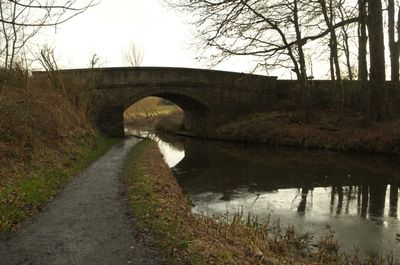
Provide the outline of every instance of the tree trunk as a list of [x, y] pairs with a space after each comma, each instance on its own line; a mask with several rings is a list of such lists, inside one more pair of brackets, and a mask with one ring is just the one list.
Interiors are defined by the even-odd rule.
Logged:
[[298, 14], [299, 10], [298, 9], [297, 0], [293, 0], [293, 23], [295, 28], [297, 45], [299, 60], [300, 76], [299, 80], [300, 86], [302, 90], [303, 96], [303, 101], [305, 113], [305, 118], [308, 119], [311, 113], [311, 109], [309, 97], [309, 86], [307, 78], [307, 73], [306, 68], [305, 57], [303, 47], [301, 31]]
[[390, 55], [391, 69], [391, 81], [399, 81], [399, 54], [398, 43], [396, 43], [395, 38], [395, 5], [394, 0], [388, 0], [388, 31]]
[[[332, 24], [333, 22], [333, 9], [332, 0], [329, 0], [329, 16], [325, 0], [319, 0], [319, 1], [324, 18], [326, 24], [330, 33], [330, 49], [331, 59], [333, 62], [334, 70], [336, 77], [335, 88], [338, 90], [339, 98], [340, 113], [342, 117], [343, 112], [344, 100], [344, 94], [342, 81], [340, 67], [339, 63], [338, 48], [337, 36], [334, 28]], [[331, 69], [332, 80], [335, 80], [333, 74]]]
[[[346, 60], [345, 64], [346, 64], [348, 75], [348, 79], [351, 80], [354, 78], [353, 71], [351, 64], [350, 51], [350, 46], [349, 41], [350, 39], [348, 31], [348, 25], [342, 25], [341, 30], [343, 37], [343, 49]], [[344, 2], [344, 0], [338, 2], [339, 6], [338, 7], [339, 14], [342, 21], [345, 21], [347, 17], [346, 12], [343, 6]]]
[[349, 36], [344, 26], [342, 27], [343, 37], [343, 41], [344, 51], [346, 59], [346, 65], [348, 73], [348, 76], [349, 80], [353, 80], [353, 71], [351, 66], [350, 53]]
[[383, 28], [382, 7], [381, 0], [368, 0], [368, 26], [369, 36], [370, 58], [370, 88], [371, 92], [370, 103], [370, 114], [372, 119], [380, 119], [384, 118], [384, 114], [383, 110], [385, 99], [384, 87], [385, 77], [385, 69], [384, 46]]
[[367, 57], [367, 43], [368, 39], [367, 35], [366, 20], [367, 16], [366, 15], [366, 0], [358, 0], [359, 16], [359, 21], [358, 40], [359, 44], [358, 51], [358, 80], [363, 81], [365, 81], [364, 82], [368, 80]]

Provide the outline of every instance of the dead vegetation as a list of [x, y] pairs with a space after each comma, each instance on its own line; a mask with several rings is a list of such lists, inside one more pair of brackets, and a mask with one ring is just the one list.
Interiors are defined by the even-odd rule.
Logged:
[[[90, 125], [86, 113], [86, 109], [81, 106], [74, 106], [66, 95], [53, 87], [47, 79], [33, 80], [26, 71], [20, 70], [14, 74], [14, 79], [10, 81], [10, 85], [5, 91], [0, 106], [0, 164], [3, 171], [11, 167], [15, 168], [26, 167], [33, 160], [32, 155], [37, 152], [47, 149], [56, 149], [62, 146], [66, 140], [72, 136], [87, 135], [85, 136], [94, 135], [94, 131]], [[2, 172], [0, 182], [8, 175]]]

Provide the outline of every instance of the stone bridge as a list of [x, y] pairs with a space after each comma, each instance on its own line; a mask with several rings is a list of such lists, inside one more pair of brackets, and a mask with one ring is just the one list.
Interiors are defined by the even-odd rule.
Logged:
[[[276, 89], [276, 77], [219, 71], [181, 68], [147, 67], [128, 67], [124, 68], [76, 69], [60, 71], [62, 78], [78, 77], [82, 80], [86, 80], [88, 86], [92, 86], [92, 105], [91, 109], [95, 122], [102, 132], [112, 136], [124, 136], [123, 114], [126, 109], [139, 100], [151, 96], [156, 96], [170, 100], [183, 109], [184, 113], [184, 130], [197, 135], [210, 135], [215, 128], [232, 120], [239, 116], [263, 110], [273, 102]], [[40, 71], [33, 74], [39, 75]]]
[[[92, 117], [100, 130], [104, 133], [111, 136], [124, 136], [123, 114], [126, 109], [141, 99], [151, 96], [156, 96], [170, 100], [182, 108], [184, 112], [184, 131], [200, 136], [212, 136], [218, 126], [228, 123], [243, 115], [280, 108], [285, 110], [294, 104], [301, 104], [301, 94], [296, 80], [279, 80], [275, 77], [221, 71], [184, 68], [150, 67], [126, 67], [122, 68], [106, 68], [61, 70], [60, 74], [63, 79], [72, 78], [75, 82], [79, 79], [82, 85], [90, 91]], [[335, 87], [334, 83], [328, 80], [312, 80], [311, 85], [311, 99], [313, 105], [329, 104], [337, 102], [339, 93]], [[360, 83], [356, 81], [344, 81], [346, 104], [350, 106], [359, 105]], [[387, 87], [400, 107], [400, 92], [399, 83], [388, 82]], [[46, 74], [45, 72], [33, 72], [34, 76], [40, 76]], [[292, 102], [288, 106], [288, 100], [295, 100]]]

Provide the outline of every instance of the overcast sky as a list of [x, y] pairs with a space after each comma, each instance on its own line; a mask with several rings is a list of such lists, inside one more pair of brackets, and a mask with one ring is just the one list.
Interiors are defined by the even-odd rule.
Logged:
[[41, 42], [47, 43], [51, 47], [55, 48], [57, 58], [64, 67], [87, 67], [89, 63], [89, 58], [95, 53], [105, 60], [105, 66], [124, 66], [122, 51], [127, 49], [131, 42], [135, 42], [144, 52], [143, 66], [170, 66], [193, 67], [203, 67], [194, 58], [194, 54], [190, 47], [190, 41], [192, 37], [190, 26], [184, 23], [184, 18], [172, 11], [162, 6], [160, 0], [102, 0], [99, 5], [92, 8], [85, 13], [62, 25], [57, 28], [49, 30], [41, 36]]
[[[161, 0], [101, 0], [99, 4], [68, 22], [57, 27], [57, 29], [52, 28], [41, 34], [36, 43], [45, 44], [55, 49], [56, 58], [61, 68], [81, 68], [88, 67], [91, 56], [96, 53], [103, 61], [103, 66], [108, 67], [128, 66], [123, 61], [123, 51], [128, 49], [130, 43], [135, 42], [144, 52], [143, 66], [158, 66], [204, 68], [208, 68], [207, 62], [199, 62], [194, 58], [200, 53], [193, 48], [194, 30], [192, 26], [185, 23], [187, 19], [183, 15], [164, 6]], [[253, 70], [254, 64], [249, 64], [246, 58], [236, 58], [215, 67], [213, 69], [241, 72], [249, 72]], [[291, 78], [292, 73], [287, 70], [268, 73], [280, 77]]]

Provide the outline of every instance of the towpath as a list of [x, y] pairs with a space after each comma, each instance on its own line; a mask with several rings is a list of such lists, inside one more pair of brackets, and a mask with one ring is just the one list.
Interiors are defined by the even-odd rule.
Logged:
[[54, 200], [44, 207], [43, 211], [21, 225], [17, 231], [10, 234], [7, 238], [0, 240], [0, 265], [24, 264], [79, 265], [105, 264], [109, 265], [130, 264], [142, 264], [151, 265], [162, 264], [160, 255], [155, 248], [148, 243], [147, 237], [136, 228], [135, 223], [130, 215], [126, 197], [124, 193], [124, 187], [121, 180], [121, 176], [128, 152], [139, 140], [134, 138], [130, 138], [120, 142], [111, 148], [108, 152], [93, 163], [70, 183], [65, 188]]

